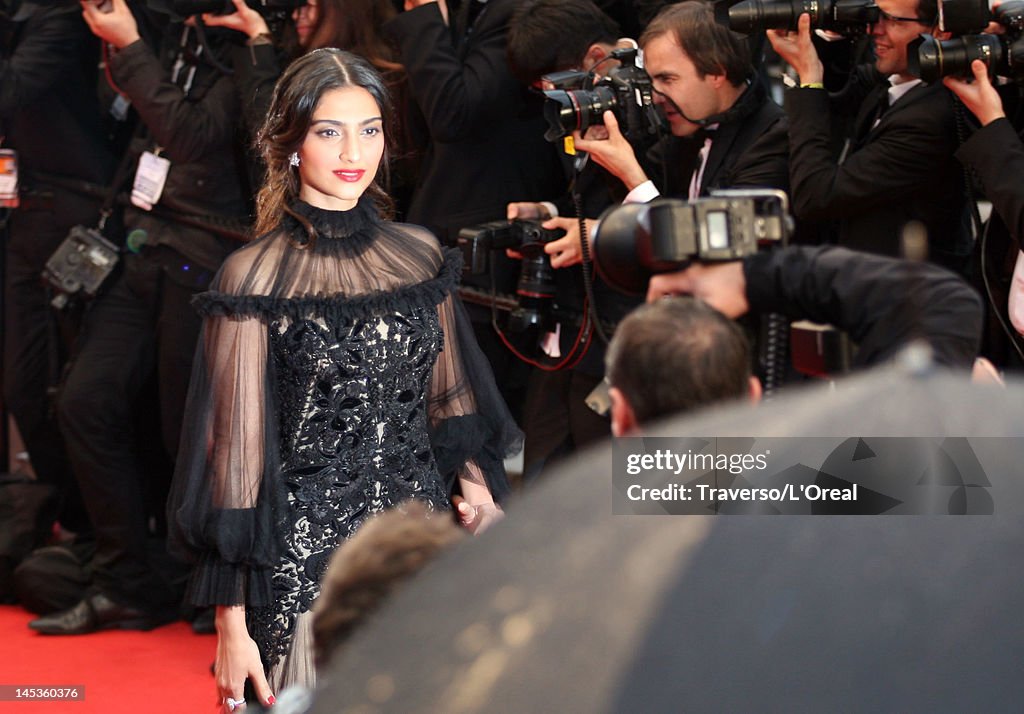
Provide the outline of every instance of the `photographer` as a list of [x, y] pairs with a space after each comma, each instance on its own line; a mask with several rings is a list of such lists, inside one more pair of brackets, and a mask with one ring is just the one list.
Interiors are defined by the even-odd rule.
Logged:
[[63, 528], [86, 534], [91, 528], [80, 499], [48, 392], [55, 387], [79, 320], [67, 312], [58, 314], [49, 305], [52, 296], [39, 279], [47, 260], [76, 224], [95, 226], [99, 218], [101, 193], [112, 179], [117, 158], [95, 89], [100, 46], [82, 20], [78, 4], [71, 0], [41, 4], [6, 0], [0, 2], [0, 148], [16, 151], [20, 205], [10, 211], [5, 252], [3, 339], [3, 400], [24, 441], [39, 482], [54, 486], [63, 503], [57, 517]]
[[385, 25], [385, 31], [398, 43], [415, 107], [421, 113], [430, 139], [408, 219], [431, 229], [444, 243], [453, 244], [461, 227], [502, 218], [509, 200], [541, 200], [564, 191], [564, 181], [555, 149], [543, 139], [544, 127], [540, 99], [518, 83], [511, 73], [506, 57], [508, 27], [517, 0], [466, 0], [449, 19], [446, 4], [435, 0], [408, 0], [405, 11]]
[[[594, 126], [585, 138], [576, 136], [576, 149], [585, 151], [626, 186], [628, 202], [647, 202], [661, 194], [695, 199], [717, 188], [761, 187], [789, 190], [787, 131], [784, 112], [772, 101], [755, 74], [748, 42], [715, 21], [711, 7], [701, 2], [690, 1], [665, 7], [646, 29], [640, 39], [646, 69], [654, 83], [655, 101], [667, 119], [672, 136], [659, 142], [641, 164], [611, 111], [604, 114], [604, 131]], [[554, 219], [544, 225], [566, 229], [566, 237], [546, 247], [555, 268], [580, 262], [579, 230], [572, 219]]]
[[82, 7], [86, 23], [110, 48], [109, 73], [111, 82], [132, 104], [146, 128], [132, 140], [131, 155], [137, 157], [131, 208], [124, 217], [130, 251], [123, 256], [123, 270], [89, 309], [75, 358], [60, 397], [58, 412], [78, 482], [96, 530], [97, 553], [93, 563], [94, 582], [89, 595], [69, 610], [36, 620], [29, 626], [46, 634], [81, 634], [109, 628], [149, 629], [176, 617], [181, 595], [170, 583], [176, 574], [150, 560], [145, 544], [149, 535], [147, 500], [162, 514], [167, 486], [143, 466], [138, 429], [139, 396], [154, 372], [158, 383], [162, 444], [168, 460], [176, 453], [200, 318], [188, 305], [193, 294], [205, 290], [224, 257], [238, 244], [223, 230], [214, 231], [214, 225], [240, 224], [247, 211], [247, 199], [242, 190], [235, 143], [239, 106], [230, 79], [205, 59], [218, 51], [216, 31], [207, 30], [205, 43], [195, 28], [158, 16], [151, 21], [166, 32], [161, 47], [150, 47], [140, 36], [140, 25], [124, 0], [114, 0], [109, 9], [85, 2]]
[[[565, 192], [565, 180], [555, 148], [543, 138], [542, 98], [519, 84], [509, 68], [506, 56], [508, 26], [519, 0], [465, 0], [449, 15], [445, 0], [405, 0], [405, 10], [384, 26], [385, 33], [397, 43], [408, 78], [411, 100], [407, 120], [418, 118], [428, 140], [406, 220], [428, 227], [444, 244], [454, 245], [461, 228], [504, 218], [508, 201], [540, 201]], [[514, 416], [519, 420], [526, 373], [492, 330], [490, 309], [467, 304], [476, 335]], [[512, 292], [520, 264], [501, 255], [494, 263], [494, 288], [501, 293]], [[490, 281], [466, 279], [464, 283], [487, 291]]]
[[[982, 308], [978, 296], [962, 279], [940, 267], [854, 252], [839, 247], [792, 247], [750, 255], [742, 260], [716, 264], [695, 264], [684, 271], [652, 277], [647, 300], [656, 304], [663, 296], [685, 294], [695, 297], [729, 318], [738, 318], [751, 310], [780, 312], [795, 320], [804, 319], [831, 324], [847, 332], [858, 346], [853, 365], [863, 367], [882, 363], [916, 338], [928, 342], [935, 364], [958, 369], [971, 369], [980, 343]], [[620, 435], [640, 423], [679, 411], [746, 396], [756, 401], [761, 390], [750, 382], [749, 350], [739, 330], [729, 330], [700, 312], [706, 308], [678, 303], [681, 307], [659, 308], [650, 304], [622, 322], [610, 346], [607, 372], [612, 388], [614, 429]], [[684, 335], [666, 326], [666, 315], [671, 324], [687, 327]], [[733, 367], [723, 374], [720, 362]], [[696, 329], [705, 339], [694, 338]], [[656, 320], [656, 330], [647, 324]]]
[[1024, 192], [1021, 188], [1020, 175], [1024, 168], [1024, 147], [1019, 136], [1005, 114], [1001, 98], [991, 83], [985, 63], [975, 59], [971, 66], [974, 77], [973, 81], [950, 77], [944, 78], [943, 83], [955, 93], [980, 122], [981, 128], [974, 132], [956, 152], [956, 158], [973, 169], [977, 173], [986, 197], [992, 201], [994, 209], [1008, 226], [1013, 237], [1019, 242], [1024, 236]]
[[[586, 344], [577, 344], [587, 308], [582, 267], [554, 271], [554, 302], [560, 310], [559, 322], [540, 344], [549, 361], [530, 373], [524, 407], [524, 482], [535, 480], [550, 462], [609, 435], [609, 420], [587, 407], [586, 398], [603, 380], [604, 343], [593, 334]], [[544, 75], [575, 69], [602, 77], [621, 63], [611, 55], [616, 48], [635, 47], [633, 40], [618, 37], [618, 27], [590, 0], [534, 0], [521, 3], [510, 23], [508, 57], [514, 73], [524, 85], [540, 86]], [[597, 215], [605, 208], [621, 201], [626, 193], [617, 180], [595, 164], [586, 164], [575, 178], [575, 187], [586, 215]], [[594, 275], [593, 290], [596, 312], [601, 321], [615, 323], [640, 302], [619, 294]], [[546, 220], [556, 216], [573, 216], [576, 210], [569, 195], [550, 203], [522, 202], [508, 204], [508, 219]], [[573, 156], [563, 154], [567, 174], [573, 174]], [[566, 28], [573, 28], [567, 37]]]
[[[876, 59], [874, 65], [858, 67], [842, 92], [831, 98], [823, 88], [823, 68], [812, 41], [809, 15], [799, 17], [799, 31], [768, 30], [768, 37], [776, 51], [799, 75], [799, 87], [787, 90], [785, 105], [790, 124], [790, 165], [794, 211], [798, 218], [838, 222], [838, 244], [853, 249], [893, 256], [899, 255], [899, 237], [904, 226], [913, 219], [922, 222], [928, 230], [930, 260], [964, 273], [972, 245], [962, 172], [952, 156], [958, 144], [952, 97], [941, 84], [928, 85], [908, 74], [907, 45], [922, 32], [938, 37], [936, 0], [879, 0], [880, 17], [870, 28]], [[830, 147], [829, 135], [832, 111], [845, 111], [856, 115], [854, 133], [838, 162]]]
[[[948, 77], [943, 80], [945, 85], [955, 93], [982, 125], [957, 151], [956, 158], [974, 170], [982, 186], [983, 191], [1019, 245], [1024, 235], [1024, 192], [1021, 188], [1020, 177], [1024, 167], [1024, 144], [1005, 115], [1001, 99], [989, 78], [985, 63], [975, 59], [971, 65], [974, 81]], [[1009, 315], [1014, 328], [1024, 335], [1024, 253], [1018, 253], [1009, 294]]]

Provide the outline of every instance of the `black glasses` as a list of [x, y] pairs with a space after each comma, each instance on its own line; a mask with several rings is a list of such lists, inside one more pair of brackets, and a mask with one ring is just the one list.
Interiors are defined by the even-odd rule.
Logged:
[[916, 17], [903, 17], [890, 14], [878, 7], [879, 19], [872, 24], [878, 24], [883, 20], [890, 23], [916, 23], [924, 25], [932, 25], [931, 21], [924, 18]]

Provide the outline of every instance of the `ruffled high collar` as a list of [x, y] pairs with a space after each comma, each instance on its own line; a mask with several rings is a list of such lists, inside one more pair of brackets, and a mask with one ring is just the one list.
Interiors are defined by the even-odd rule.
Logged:
[[[318, 208], [300, 200], [293, 201], [289, 207], [296, 214], [307, 220], [316, 232], [317, 242], [336, 244], [337, 249], [343, 247], [349, 251], [361, 251], [369, 245], [377, 234], [377, 228], [382, 222], [371, 198], [363, 197], [353, 209], [346, 211], [337, 211]], [[305, 243], [308, 237], [305, 227], [293, 216], [286, 213], [281, 225], [301, 242]]]

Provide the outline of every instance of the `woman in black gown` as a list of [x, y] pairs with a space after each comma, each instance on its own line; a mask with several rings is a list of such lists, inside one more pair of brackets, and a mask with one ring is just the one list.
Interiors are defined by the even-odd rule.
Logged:
[[331, 552], [369, 516], [412, 497], [446, 510], [457, 491], [471, 507], [460, 506], [461, 520], [476, 532], [501, 515], [493, 500], [508, 492], [502, 459], [518, 446], [520, 434], [508, 414], [454, 293], [462, 262], [457, 252], [445, 252], [427, 229], [385, 220], [387, 197], [375, 181], [378, 169], [387, 165], [385, 136], [391, 108], [382, 79], [366, 61], [338, 49], [321, 49], [295, 61], [281, 77], [260, 141], [268, 178], [258, 197], [257, 239], [228, 257], [210, 290], [194, 300], [205, 321], [190, 390], [188, 411], [169, 509], [173, 545], [196, 562], [189, 593], [194, 605], [217, 605], [217, 686], [226, 709], [234, 709], [248, 677], [261, 703], [289, 684], [314, 684], [309, 612]]

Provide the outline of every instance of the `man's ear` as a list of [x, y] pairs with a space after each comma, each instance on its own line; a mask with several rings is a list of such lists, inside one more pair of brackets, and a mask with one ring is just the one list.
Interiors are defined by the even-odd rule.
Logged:
[[712, 87], [717, 90], [727, 85], [731, 85], [726, 75], [724, 74], [710, 74], [706, 76], [711, 80]]
[[759, 379], [755, 376], [751, 376], [749, 379], [749, 386], [748, 397], [750, 402], [755, 405], [759, 403], [763, 396], [763, 388]]
[[952, 33], [947, 31], [943, 31], [938, 29], [938, 25], [936, 25], [931, 34], [935, 39], [940, 40], [946, 40], [952, 38]]
[[[592, 70], [609, 55], [608, 50], [599, 43], [593, 43], [588, 48], [581, 63], [581, 67], [588, 71]], [[608, 69], [604, 64], [597, 70], [603, 75]]]
[[615, 387], [610, 387], [609, 391], [609, 395], [611, 402], [611, 420], [612, 432], [614, 436], [624, 436], [637, 430], [637, 425], [634, 412], [621, 390]]

